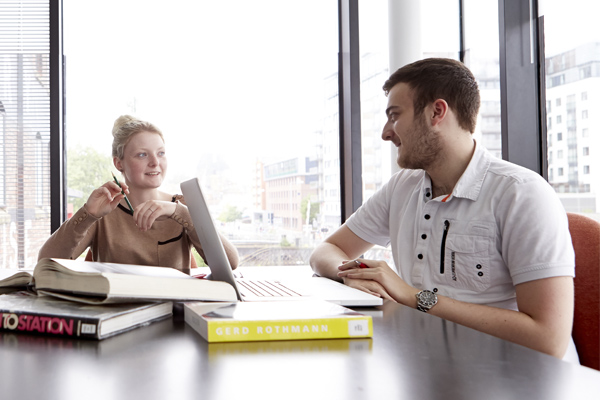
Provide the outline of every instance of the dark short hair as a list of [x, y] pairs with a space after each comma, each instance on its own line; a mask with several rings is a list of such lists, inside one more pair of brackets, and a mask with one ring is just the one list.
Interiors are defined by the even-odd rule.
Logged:
[[383, 86], [386, 96], [397, 83], [406, 83], [413, 90], [413, 102], [415, 115], [420, 115], [426, 106], [437, 99], [444, 99], [456, 115], [459, 125], [470, 132], [474, 132], [480, 104], [480, 96], [477, 83], [471, 71], [462, 63], [453, 59], [439, 58], [427, 58], [404, 66], [392, 74]]

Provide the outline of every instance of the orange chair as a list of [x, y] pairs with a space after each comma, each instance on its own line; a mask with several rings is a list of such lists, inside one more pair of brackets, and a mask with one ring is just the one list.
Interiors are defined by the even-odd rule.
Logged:
[[569, 227], [575, 252], [575, 261], [576, 269], [574, 282], [575, 300], [574, 319], [572, 335], [582, 365], [600, 370], [600, 284], [599, 272], [600, 268], [600, 223], [592, 218], [577, 213], [568, 213]]

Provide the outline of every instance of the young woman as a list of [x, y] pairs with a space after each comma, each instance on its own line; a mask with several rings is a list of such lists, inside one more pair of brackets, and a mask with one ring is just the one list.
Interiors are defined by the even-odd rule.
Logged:
[[[191, 254], [192, 245], [205, 258], [183, 197], [159, 191], [167, 170], [167, 160], [163, 135], [153, 124], [126, 115], [118, 118], [114, 123], [112, 153], [114, 166], [122, 175], [119, 181], [121, 187], [114, 181], [109, 181], [91, 193], [86, 203], [50, 237], [40, 250], [38, 258], [48, 257], [73, 259], [79, 257], [89, 246], [92, 258], [96, 261], [172, 267], [188, 273], [192, 262]], [[221, 238], [232, 267], [236, 268], [239, 260], [237, 250], [223, 235]]]

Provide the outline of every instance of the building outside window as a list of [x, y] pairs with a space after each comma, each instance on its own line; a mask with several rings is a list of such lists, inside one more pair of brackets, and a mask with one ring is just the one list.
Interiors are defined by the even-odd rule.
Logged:
[[[540, 14], [544, 15], [546, 66], [546, 98], [556, 98], [555, 106], [560, 105], [559, 98], [568, 97], [566, 126], [567, 132], [566, 143], [552, 142], [548, 141], [548, 151], [556, 150], [563, 145], [568, 152], [569, 175], [565, 181], [559, 166], [557, 175], [549, 177], [550, 183], [558, 193], [567, 211], [583, 213], [600, 220], [600, 176], [597, 172], [598, 160], [588, 157], [591, 152], [600, 147], [600, 123], [600, 118], [587, 110], [599, 107], [600, 90], [600, 33], [596, 25], [595, 16], [600, 10], [600, 3], [588, 0], [574, 0], [568, 3], [549, 0], [539, 0]], [[547, 164], [550, 172], [560, 161], [558, 157]], [[555, 132], [556, 127], [548, 126], [548, 137]], [[580, 102], [575, 101], [573, 93], [580, 93]]]

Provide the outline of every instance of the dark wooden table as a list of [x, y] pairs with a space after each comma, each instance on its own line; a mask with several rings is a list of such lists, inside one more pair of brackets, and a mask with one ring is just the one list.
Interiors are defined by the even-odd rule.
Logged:
[[381, 307], [363, 310], [373, 316], [375, 336], [371, 339], [329, 340], [209, 344], [184, 323], [179, 306], [174, 317], [98, 342], [9, 333], [0, 333], [0, 399], [61, 399], [312, 399], [545, 399], [596, 398], [600, 392], [600, 372], [566, 362], [397, 304], [386, 303]]

